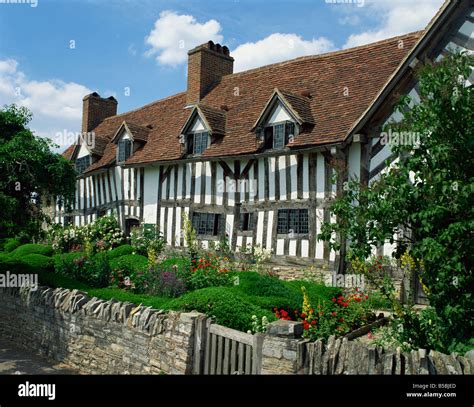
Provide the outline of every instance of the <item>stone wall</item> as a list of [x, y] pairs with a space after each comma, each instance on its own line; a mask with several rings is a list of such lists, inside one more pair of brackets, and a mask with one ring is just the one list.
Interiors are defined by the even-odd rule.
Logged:
[[25, 289], [0, 289], [0, 336], [57, 361], [61, 361], [82, 372], [94, 374], [184, 374], [192, 372], [195, 320], [199, 314], [190, 313], [184, 314], [174, 312], [166, 313], [146, 307], [123, 302], [98, 300], [76, 290], [54, 289], [41, 287], [36, 291]]
[[[203, 348], [202, 341], [209, 336], [211, 321], [200, 313], [188, 313], [166, 312], [122, 302], [98, 300], [76, 290], [56, 289], [41, 287], [36, 292], [29, 289], [0, 289], [0, 336], [57, 361], [65, 363], [83, 373], [96, 374], [196, 374], [203, 373], [200, 354], [210, 347]], [[301, 322], [279, 320], [270, 324], [266, 334], [259, 334], [259, 341], [254, 342], [255, 365], [257, 374], [319, 374], [323, 375], [358, 374], [410, 374], [414, 375], [431, 374], [474, 374], [474, 351], [469, 352], [464, 356], [455, 354], [447, 355], [432, 351], [420, 350], [408, 353], [398, 350], [384, 349], [348, 340], [331, 337], [327, 343], [320, 341], [311, 343], [301, 338], [303, 330]], [[224, 328], [219, 343], [223, 343], [222, 339], [237, 339], [239, 332]], [[213, 360], [220, 356], [216, 347], [215, 354], [206, 356]]]
[[347, 338], [339, 339], [332, 337], [325, 343], [321, 341], [309, 342], [305, 340], [297, 339], [303, 329], [297, 323], [289, 321], [279, 321], [271, 324], [263, 343], [262, 374], [300, 374], [323, 375], [469, 375], [474, 374], [474, 352], [470, 351], [464, 355], [453, 354], [447, 355], [434, 351], [429, 351], [422, 349], [410, 352], [403, 352], [399, 349], [386, 349], [348, 340]]

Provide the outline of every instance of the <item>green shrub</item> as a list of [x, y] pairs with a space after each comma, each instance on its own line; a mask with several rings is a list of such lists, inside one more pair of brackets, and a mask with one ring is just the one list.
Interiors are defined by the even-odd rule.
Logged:
[[331, 303], [332, 298], [337, 297], [341, 294], [341, 288], [328, 286], [322, 285], [324, 284], [313, 283], [305, 281], [296, 280], [294, 281], [288, 281], [282, 282], [294, 292], [292, 293], [302, 297], [301, 292], [301, 287], [305, 287], [309, 297], [310, 301], [314, 306], [327, 304]]
[[132, 246], [128, 245], [122, 245], [118, 247], [113, 249], [108, 252], [108, 256], [110, 260], [127, 255], [133, 254], [134, 250]]
[[283, 281], [273, 277], [261, 275], [255, 272], [240, 272], [242, 273], [237, 273], [238, 281], [237, 287], [243, 292], [249, 295], [266, 297], [270, 296], [279, 297], [292, 297], [295, 292], [285, 285]]
[[11, 252], [11, 256], [17, 258], [21, 258], [24, 256], [31, 254], [40, 254], [46, 256], [53, 256], [53, 251], [52, 247], [48, 245], [34, 244], [26, 244], [20, 246]]
[[80, 269], [79, 259], [86, 259], [86, 254], [79, 252], [72, 252], [70, 253], [65, 253], [56, 255], [53, 257], [54, 261], [54, 269], [56, 273], [73, 278], [78, 278], [78, 274]]
[[40, 272], [52, 272], [54, 269], [54, 262], [53, 258], [49, 257], [39, 254], [29, 254], [21, 258], [21, 261], [27, 264], [37, 273]]
[[79, 280], [93, 287], [101, 288], [109, 285], [111, 275], [111, 271], [108, 258], [106, 253], [102, 252], [96, 254], [90, 258], [86, 260], [83, 266], [79, 275]]
[[0, 273], [4, 273], [8, 271], [11, 273], [23, 273], [28, 274], [35, 273], [35, 270], [28, 264], [17, 258], [7, 257], [2, 256], [0, 260]]
[[5, 242], [3, 248], [3, 249], [6, 253], [10, 253], [11, 252], [20, 246], [21, 244], [19, 240], [15, 238], [7, 238]]
[[146, 272], [148, 265], [148, 261], [147, 257], [140, 255], [134, 254], [129, 254], [110, 260], [110, 266], [111, 270], [121, 270], [127, 273], [131, 274], [135, 274], [138, 272]]
[[189, 272], [189, 271], [191, 264], [189, 258], [185, 257], [171, 257], [173, 258], [168, 258], [160, 263], [159, 264], [159, 268], [166, 271], [174, 271], [174, 268], [177, 268], [177, 273]]
[[251, 330], [252, 326], [252, 316], [255, 315], [260, 320], [264, 315], [271, 321], [276, 320], [272, 313], [261, 308], [252, 303], [249, 299], [232, 289], [221, 287], [210, 287], [188, 293], [179, 298], [169, 302], [167, 306], [171, 309], [186, 311], [196, 311], [204, 313], [209, 316], [214, 318], [216, 323], [223, 325], [227, 327], [243, 331]]

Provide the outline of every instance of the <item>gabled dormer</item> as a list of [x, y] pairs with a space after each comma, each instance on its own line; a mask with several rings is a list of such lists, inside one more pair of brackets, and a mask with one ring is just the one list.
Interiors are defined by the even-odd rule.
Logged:
[[294, 142], [295, 138], [301, 133], [305, 126], [314, 126], [314, 121], [312, 116], [308, 97], [287, 92], [275, 89], [272, 95], [257, 120], [252, 130], [255, 132], [262, 149], [282, 149]]
[[135, 124], [129, 121], [124, 121], [121, 125], [112, 139], [112, 143], [117, 145], [116, 161], [118, 165], [124, 164], [133, 154], [147, 142], [149, 133], [151, 129], [150, 128]]
[[87, 133], [81, 135], [78, 139], [75, 145], [73, 152], [71, 156], [71, 161], [73, 161], [76, 171], [79, 175], [84, 173], [89, 166], [99, 159], [101, 155], [98, 146], [96, 146], [97, 139], [91, 133]]
[[207, 149], [215, 142], [217, 138], [224, 136], [225, 132], [225, 125], [226, 117], [225, 112], [202, 105], [198, 105], [194, 107], [181, 131], [179, 138], [182, 146], [182, 153], [185, 155], [198, 156], [204, 154]]

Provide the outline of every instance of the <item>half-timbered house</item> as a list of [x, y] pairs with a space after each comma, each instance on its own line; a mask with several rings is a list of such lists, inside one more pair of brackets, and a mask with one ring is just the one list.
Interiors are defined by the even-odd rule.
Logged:
[[[400, 95], [409, 94], [417, 100], [417, 86], [413, 73], [418, 63], [443, 57], [448, 48], [474, 50], [473, 25], [474, 21], [473, 0], [446, 2], [425, 30], [355, 48], [313, 56], [308, 56], [239, 73], [233, 73], [233, 60], [227, 47], [210, 42], [188, 51], [188, 83], [186, 91], [123, 114], [117, 114], [117, 101], [94, 93], [84, 97], [82, 132], [92, 134], [91, 142], [80, 143], [67, 149], [64, 155], [75, 163], [78, 173], [76, 194], [72, 211], [66, 213], [63, 207], [56, 207], [56, 221], [60, 223], [86, 224], [105, 214], [116, 213], [125, 232], [134, 226], [144, 224], [159, 228], [171, 247], [182, 247], [185, 243], [181, 232], [183, 212], [189, 216], [204, 247], [226, 235], [233, 249], [252, 244], [261, 246], [282, 260], [299, 258], [311, 262], [333, 263], [337, 257], [325, 243], [316, 239], [323, 221], [332, 221], [327, 205], [349, 177], [367, 183], [376, 178], [390, 162], [397, 159], [380, 137], [383, 124], [390, 120], [401, 120], [392, 107]], [[377, 249], [379, 253], [388, 253], [394, 248], [387, 244]]]

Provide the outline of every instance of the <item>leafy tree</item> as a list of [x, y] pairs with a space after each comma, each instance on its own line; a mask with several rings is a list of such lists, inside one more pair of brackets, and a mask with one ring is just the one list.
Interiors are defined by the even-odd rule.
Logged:
[[33, 116], [26, 108], [9, 105], [0, 110], [0, 205], [1, 209], [0, 226], [0, 238], [22, 234], [31, 237], [35, 236], [39, 233], [42, 223], [46, 219], [41, 210], [41, 202], [48, 200], [53, 203], [57, 196], [64, 202], [70, 201], [74, 194], [76, 173], [74, 169], [69, 162], [60, 155], [51, 151], [52, 144], [50, 140], [36, 137], [27, 126]]
[[388, 241], [397, 243], [397, 259], [407, 250], [417, 263], [421, 281], [426, 289], [429, 300], [441, 322], [443, 349], [453, 349], [456, 342], [466, 342], [473, 334], [473, 304], [474, 202], [473, 144], [474, 140], [474, 108], [473, 87], [466, 81], [472, 71], [474, 57], [461, 53], [447, 56], [437, 63], [425, 64], [418, 73], [420, 101], [416, 104], [404, 96], [396, 108], [405, 115], [401, 123], [390, 123], [386, 130], [413, 136], [416, 143], [391, 143], [392, 150], [400, 158], [380, 179], [369, 186], [364, 186], [354, 181], [348, 182], [341, 195], [334, 202], [331, 209], [338, 220], [337, 224], [325, 223], [319, 238], [329, 241], [334, 249], [340, 248], [340, 244], [330, 236], [335, 231], [340, 241], [348, 241], [348, 251], [354, 258], [368, 259], [372, 247]]

